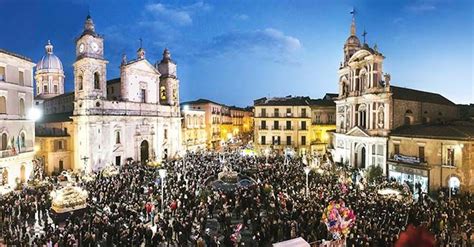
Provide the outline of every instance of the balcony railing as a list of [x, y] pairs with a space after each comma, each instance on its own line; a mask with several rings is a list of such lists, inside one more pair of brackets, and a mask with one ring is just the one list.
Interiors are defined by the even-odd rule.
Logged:
[[275, 141], [274, 142], [270, 142], [262, 143], [260, 141], [260, 145], [265, 145], [280, 146], [290, 146], [294, 145], [295, 142], [294, 141], [288, 142], [280, 141], [279, 143]]
[[427, 163], [424, 157], [421, 158], [416, 156], [411, 156], [399, 154], [391, 154], [389, 160], [402, 163], [416, 165], [427, 165]]
[[286, 131], [291, 131], [295, 128], [292, 127], [288, 127], [288, 126], [283, 129]]
[[272, 130], [282, 130], [282, 127], [280, 126], [274, 126], [273, 125]]
[[266, 126], [259, 126], [258, 129], [261, 130], [268, 130], [268, 127]]

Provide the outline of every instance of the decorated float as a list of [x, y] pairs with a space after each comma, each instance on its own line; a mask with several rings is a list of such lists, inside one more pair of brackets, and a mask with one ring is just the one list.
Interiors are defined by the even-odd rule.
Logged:
[[325, 209], [323, 213], [322, 218], [328, 229], [328, 230], [332, 235], [334, 240], [339, 241], [337, 240], [342, 240], [346, 239], [352, 227], [355, 223], [356, 216], [353, 211], [349, 208], [345, 206], [345, 202], [342, 200], [332, 200], [329, 204]]
[[161, 166], [161, 162], [154, 160], [156, 161], [148, 161], [146, 164], [147, 166], [155, 168], [160, 168]]
[[52, 192], [51, 191], [52, 203], [51, 209], [57, 214], [61, 214], [83, 209], [87, 207], [88, 192], [83, 189], [79, 187], [73, 186], [67, 186], [63, 188]]

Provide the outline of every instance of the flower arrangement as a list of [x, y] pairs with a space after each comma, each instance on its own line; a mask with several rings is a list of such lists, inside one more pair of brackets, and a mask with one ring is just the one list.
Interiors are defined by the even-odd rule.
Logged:
[[333, 200], [329, 204], [325, 209], [323, 213], [322, 218], [329, 230], [333, 235], [334, 239], [342, 239], [347, 237], [350, 231], [350, 228], [354, 225], [356, 217], [352, 210], [345, 206], [345, 202], [342, 200], [337, 201]]

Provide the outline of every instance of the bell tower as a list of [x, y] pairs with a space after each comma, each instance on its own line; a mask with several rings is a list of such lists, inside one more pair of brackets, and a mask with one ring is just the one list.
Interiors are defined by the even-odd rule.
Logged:
[[163, 53], [163, 57], [160, 63], [156, 65], [161, 75], [160, 77], [159, 92], [159, 98], [160, 104], [175, 106], [179, 105], [179, 81], [177, 78], [177, 67], [175, 62], [171, 59], [171, 55], [169, 50], [166, 47]]
[[106, 98], [106, 66], [108, 62], [104, 58], [104, 52], [103, 37], [96, 33], [94, 24], [92, 18], [88, 15], [85, 22], [83, 32], [76, 40], [76, 61], [73, 65], [74, 69], [75, 95], [76, 102], [78, 100], [92, 99], [97, 100]]
[[356, 27], [355, 20], [356, 10], [354, 9], [350, 12], [352, 15], [352, 21], [350, 29], [350, 35], [347, 39], [344, 45], [344, 65], [347, 65], [347, 63], [353, 54], [360, 49], [361, 46], [360, 41], [356, 34]]

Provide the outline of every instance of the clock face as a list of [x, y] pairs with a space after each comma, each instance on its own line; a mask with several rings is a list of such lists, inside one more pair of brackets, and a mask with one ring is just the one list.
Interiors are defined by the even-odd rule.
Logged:
[[91, 42], [91, 47], [93, 52], [97, 53], [99, 51], [99, 47], [97, 43], [93, 42], [92, 44]]
[[83, 53], [85, 49], [85, 46], [82, 42], [79, 46], [79, 52], [82, 53]]

